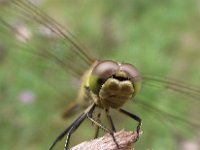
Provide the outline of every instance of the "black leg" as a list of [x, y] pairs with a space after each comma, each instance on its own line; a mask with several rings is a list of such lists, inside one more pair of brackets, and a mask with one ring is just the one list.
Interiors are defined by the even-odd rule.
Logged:
[[67, 135], [67, 138], [65, 144], [64, 150], [67, 150], [70, 140], [72, 134], [80, 125], [84, 120], [86, 118], [86, 114], [84, 114], [84, 115], [79, 118], [79, 119], [74, 122], [72, 127], [70, 129]]
[[[53, 143], [49, 149], [50, 150], [52, 150], [57, 143], [58, 142], [61, 140], [62, 140], [62, 139], [67, 133], [72, 131], [73, 130], [77, 129], [78, 127], [83, 121], [87, 116], [87, 112], [91, 110], [91, 109], [95, 109], [92, 107], [95, 107], [95, 104], [92, 104], [92, 105], [88, 107], [88, 109], [77, 118], [72, 124], [68, 127], [55, 139]], [[69, 144], [70, 136], [72, 136], [68, 134], [68, 136], [65, 146]]]
[[87, 108], [86, 111], [84, 113], [84, 117], [79, 118], [81, 119], [76, 120], [73, 125], [69, 131], [69, 133], [68, 133], [64, 149], [65, 150], [69, 149], [68, 148], [69, 143], [72, 133], [74, 133], [76, 130], [84, 120], [87, 116], [88, 113], [90, 113], [88, 112], [93, 113], [94, 110], [96, 105], [95, 104], [91, 104], [93, 105], [89, 106], [88, 110]]
[[113, 140], [115, 143], [118, 149], [119, 147], [119, 146], [114, 136], [114, 132], [111, 130], [107, 128], [100, 123], [95, 120], [92, 115], [93, 113], [93, 111], [91, 111], [87, 113], [87, 116], [90, 121], [92, 121], [92, 124], [93, 122], [96, 126], [100, 126], [98, 127], [100, 128], [107, 132], [112, 136]]
[[113, 132], [116, 132], [116, 129], [113, 122], [111, 115], [109, 114], [109, 110], [108, 109], [104, 110], [106, 111], [106, 114], [109, 122], [111, 126]]
[[142, 122], [141, 118], [136, 115], [122, 109], [119, 109], [120, 112], [130, 117], [138, 122], [137, 129], [136, 128], [137, 136], [137, 141], [139, 138], [141, 128]]
[[[99, 132], [100, 127], [98, 126], [96, 126], [94, 139], [98, 138]], [[97, 122], [102, 122], [100, 120], [101, 114], [102, 113], [98, 113], [97, 118]]]

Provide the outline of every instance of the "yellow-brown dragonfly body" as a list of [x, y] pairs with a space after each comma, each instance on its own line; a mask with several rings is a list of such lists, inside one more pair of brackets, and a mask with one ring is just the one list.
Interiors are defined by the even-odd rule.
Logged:
[[[117, 109], [121, 112], [129, 116], [138, 121], [137, 132], [139, 139], [139, 135], [141, 124], [141, 119], [137, 116], [126, 111], [120, 108], [127, 102], [132, 99], [134, 95], [135, 95], [139, 92], [141, 85], [141, 77], [139, 72], [133, 65], [125, 63], [118, 63], [110, 60], [108, 61], [96, 61], [90, 69], [86, 71], [82, 78], [82, 82], [80, 88], [79, 94], [77, 99], [79, 102], [75, 102], [70, 105], [68, 109], [65, 113], [65, 116], [68, 116], [78, 107], [88, 106], [89, 102], [92, 105], [80, 116], [81, 118], [74, 122], [72, 124], [68, 130], [72, 128], [77, 128], [87, 116], [92, 122], [98, 126], [95, 136], [96, 138], [98, 135], [99, 127], [110, 133], [113, 137], [114, 141], [115, 141], [113, 134], [116, 130], [114, 124], [110, 115], [109, 114], [109, 108]], [[95, 121], [92, 116], [95, 106], [105, 110], [106, 112], [112, 128], [112, 130], [110, 130], [105, 127], [99, 122]], [[65, 149], [69, 148], [68, 147], [69, 139], [71, 135], [76, 129], [73, 129], [73, 132], [69, 132], [67, 142], [66, 140]], [[63, 133], [60, 134], [53, 144], [50, 149], [52, 149], [58, 140], [59, 140], [63, 137]], [[98, 114], [99, 117], [102, 114]]]

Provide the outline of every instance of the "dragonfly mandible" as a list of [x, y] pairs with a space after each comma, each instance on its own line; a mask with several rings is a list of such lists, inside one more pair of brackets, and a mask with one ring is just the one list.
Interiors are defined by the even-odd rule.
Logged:
[[[121, 108], [125, 103], [129, 104], [131, 99], [135, 99], [133, 105], [138, 106], [134, 110], [141, 109], [142, 112], [150, 116], [150, 120], [154, 120], [156, 115], [157, 120], [165, 120], [165, 122], [169, 123], [170, 129], [179, 129], [179, 127], [175, 128], [175, 126], [179, 126], [184, 129], [188, 129], [189, 133], [193, 131], [189, 127], [196, 127], [194, 132], [199, 131], [199, 122], [198, 118], [193, 117], [193, 113], [189, 112], [185, 112], [189, 106], [195, 110], [195, 114], [198, 114], [199, 110], [194, 108], [199, 105], [199, 101], [200, 93], [199, 88], [177, 80], [165, 77], [152, 75], [140, 74], [138, 70], [131, 64], [118, 61], [96, 59], [91, 55], [93, 51], [89, 51], [78, 39], [78, 38], [52, 18], [50, 17], [35, 5], [24, 0], [1, 1], [1, 28], [2, 32], [1, 37], [5, 39], [4, 44], [11, 47], [16, 45], [20, 48], [15, 47], [15, 53], [22, 52], [19, 58], [26, 57], [26, 54], [30, 54], [24, 62], [29, 64], [24, 66], [32, 67], [37, 70], [39, 68], [39, 75], [47, 78], [46, 73], [44, 68], [48, 68], [46, 72], [56, 74], [55, 77], [66, 75], [64, 78], [67, 82], [65, 83], [70, 83], [70, 79], [69, 74], [81, 78], [80, 89], [76, 101], [73, 101], [65, 112], [64, 116], [67, 117], [74, 113], [78, 110], [82, 110], [88, 107], [84, 113], [59, 136], [53, 144], [51, 148], [55, 145], [55, 143], [63, 138], [65, 134], [68, 134], [68, 139], [66, 143], [65, 149], [68, 148], [69, 141], [71, 134], [75, 131], [71, 128], [77, 128], [84, 119], [88, 118], [95, 124], [113, 135], [112, 132], [116, 130], [113, 122], [109, 113], [109, 108], [114, 108], [138, 121], [136, 128], [137, 133], [139, 134], [141, 124], [141, 120], [138, 116], [131, 114], [127, 111]], [[111, 130], [99, 123], [93, 118], [92, 113], [96, 106], [104, 109], [110, 122], [112, 128]], [[155, 50], [155, 52], [151, 51], [148, 55], [150, 60], [156, 65], [158, 60], [154, 60], [156, 57], [152, 58], [151, 55], [158, 52], [157, 57], [160, 52]], [[139, 52], [137, 51], [131, 51], [128, 52], [133, 56]], [[33, 65], [36, 60], [42, 66], [38, 67]], [[168, 62], [163, 62], [163, 68], [168, 65]], [[178, 125], [173, 125], [174, 121], [178, 121]], [[163, 105], [169, 107], [169, 110], [164, 108]], [[143, 50], [142, 57], [146, 54]], [[173, 98], [173, 95], [178, 95], [178, 97]], [[154, 126], [156, 131], [159, 126]], [[165, 74], [167, 72], [160, 68]], [[198, 70], [196, 70], [196, 74], [199, 74]], [[141, 93], [139, 91], [142, 84]], [[96, 138], [98, 135], [98, 131], [97, 129]], [[113, 86], [114, 90], [109, 88]], [[160, 56], [162, 60], [162, 57], [163, 52]], [[144, 69], [148, 70], [151, 68], [146, 68]], [[23, 68], [24, 63], [20, 68]], [[129, 51], [122, 51], [125, 53]], [[144, 127], [144, 132], [146, 127]]]

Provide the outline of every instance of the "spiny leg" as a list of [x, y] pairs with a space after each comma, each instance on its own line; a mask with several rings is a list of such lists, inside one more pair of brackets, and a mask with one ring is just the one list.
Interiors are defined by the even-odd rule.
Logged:
[[76, 122], [82, 118], [86, 118], [86, 114], [82, 113], [84, 114], [82, 114], [68, 127], [55, 139], [53, 143], [49, 149], [50, 150], [54, 149], [53, 148], [57, 143], [58, 142], [61, 140], [62, 140], [62, 139], [69, 131], [74, 125]]
[[84, 113], [84, 117], [80, 117], [82, 118], [76, 120], [73, 125], [70, 129], [68, 134], [67, 137], [64, 149], [65, 150], [69, 149], [68, 148], [69, 143], [72, 133], [74, 133], [76, 130], [84, 120], [87, 116], [88, 113], [90, 113], [88, 112], [93, 113], [94, 110], [96, 105], [94, 104], [92, 104], [92, 105], [88, 107]]
[[104, 110], [106, 111], [106, 114], [109, 122], [111, 126], [113, 132], [116, 132], [116, 129], [113, 122], [111, 115], [109, 114], [109, 110], [108, 109]]
[[[95, 134], [94, 138], [96, 138], [94, 139], [98, 138], [99, 132], [100, 127], [96, 125]], [[100, 122], [102, 121], [100, 121], [101, 113], [98, 113], [97, 117], [97, 121]]]
[[67, 135], [66, 141], [65, 144], [64, 150], [67, 150], [71, 136], [74, 131], [75, 133], [75, 131], [80, 125], [84, 120], [86, 117], [86, 115], [85, 115], [81, 117], [77, 120], [75, 120], [77, 121], [73, 123], [73, 125], [70, 129]]
[[[83, 120], [82, 121], [87, 117], [87, 113], [85, 112], [81, 114], [72, 124], [68, 127], [55, 139], [53, 143], [50, 147], [49, 150], [52, 150], [57, 143], [58, 142], [61, 140], [62, 140], [63, 137], [67, 134], [77, 121]], [[88, 107], [89, 108], [92, 106]]]
[[112, 136], [113, 140], [115, 143], [117, 147], [118, 149], [119, 147], [119, 146], [114, 136], [114, 135], [113, 131], [107, 128], [100, 123], [95, 120], [92, 115], [94, 113], [92, 112], [88, 112], [87, 115], [88, 119], [97, 126], [99, 126], [99, 128], [100, 128], [107, 132]]
[[123, 109], [119, 109], [120, 112], [130, 117], [138, 122], [137, 129], [136, 127], [137, 137], [137, 141], [139, 138], [141, 128], [142, 122], [141, 118], [136, 115], [129, 112]]

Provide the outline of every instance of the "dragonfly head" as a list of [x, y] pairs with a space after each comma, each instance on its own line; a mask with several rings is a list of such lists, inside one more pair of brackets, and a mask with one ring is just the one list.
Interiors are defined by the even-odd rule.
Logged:
[[89, 86], [93, 93], [98, 95], [100, 90], [102, 86], [109, 78], [113, 78], [120, 81], [127, 81], [127, 80], [131, 82], [133, 86], [134, 90], [134, 91], [133, 95], [137, 94], [140, 90], [141, 86], [141, 77], [139, 72], [136, 67], [130, 64], [126, 63], [120, 63], [113, 61], [109, 60], [105, 60], [103, 61], [99, 61], [94, 67], [91, 73], [91, 75], [89, 81]]

